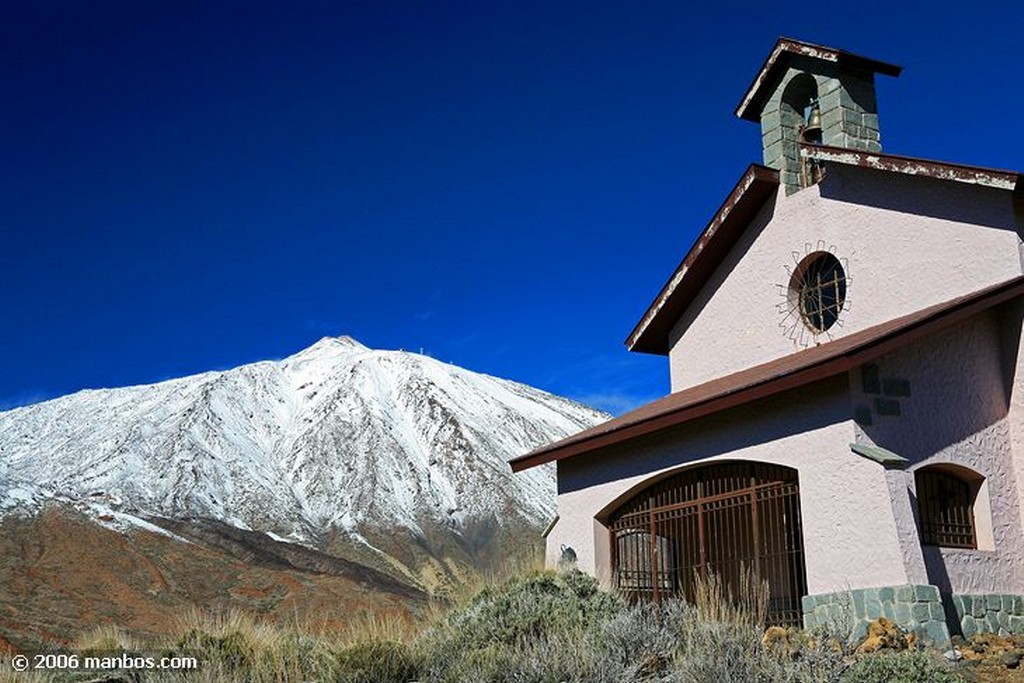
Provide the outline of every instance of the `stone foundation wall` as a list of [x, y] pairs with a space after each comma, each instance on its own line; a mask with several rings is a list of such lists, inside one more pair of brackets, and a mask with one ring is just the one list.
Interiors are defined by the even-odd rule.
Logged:
[[1019, 634], [1024, 633], [1024, 596], [1001, 594], [953, 594], [952, 603], [957, 615], [963, 636], [969, 638], [978, 633], [994, 633], [1002, 635]]
[[855, 639], [865, 635], [869, 622], [880, 617], [885, 617], [906, 631], [916, 633], [920, 641], [925, 644], [941, 646], [949, 642], [950, 634], [947, 626], [945, 613], [938, 589], [931, 585], [903, 585], [889, 587], [858, 589], [834, 593], [805, 596], [802, 603], [804, 626], [809, 629], [833, 623], [841, 625], [853, 620]]

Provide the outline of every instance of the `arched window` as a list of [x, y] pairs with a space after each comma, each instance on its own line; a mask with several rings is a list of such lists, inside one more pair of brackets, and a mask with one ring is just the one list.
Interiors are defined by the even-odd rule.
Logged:
[[769, 595], [768, 617], [773, 623], [799, 624], [801, 619], [801, 597], [807, 594], [797, 472], [790, 468], [754, 462], [725, 462], [694, 467], [658, 481], [641, 490], [612, 511], [607, 521], [610, 532], [614, 584], [626, 598], [634, 600], [681, 596], [693, 600], [699, 579], [714, 573], [733, 594], [739, 596], [746, 571], [767, 583]]
[[976, 497], [982, 478], [964, 469], [938, 465], [920, 469], [915, 474], [920, 526], [920, 537], [923, 545], [973, 549], [978, 547], [974, 509]]

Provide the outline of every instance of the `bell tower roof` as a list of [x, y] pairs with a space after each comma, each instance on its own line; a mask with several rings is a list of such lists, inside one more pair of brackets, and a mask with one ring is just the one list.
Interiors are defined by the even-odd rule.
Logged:
[[735, 112], [738, 117], [753, 122], [759, 122], [763, 110], [767, 102], [778, 88], [780, 81], [787, 71], [794, 58], [801, 57], [833, 64], [840, 70], [851, 70], [875, 73], [896, 77], [902, 72], [902, 67], [841, 50], [783, 37], [778, 40], [748, 89]]
[[788, 38], [780, 38], [757, 74], [736, 111], [738, 117], [761, 124], [762, 131], [762, 149], [764, 165], [778, 170], [787, 195], [816, 184], [821, 178], [821, 166], [801, 154], [801, 146], [820, 145], [878, 153], [882, 151], [875, 83], [876, 73], [892, 76], [901, 74], [901, 67], [840, 50]]

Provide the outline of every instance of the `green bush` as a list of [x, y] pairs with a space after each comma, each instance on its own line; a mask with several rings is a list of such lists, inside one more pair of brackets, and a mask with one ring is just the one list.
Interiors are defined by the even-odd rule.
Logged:
[[570, 676], [582, 666], [578, 652], [588, 633], [596, 632], [603, 623], [626, 609], [625, 603], [615, 595], [600, 590], [595, 579], [576, 570], [563, 573], [549, 571], [528, 573], [497, 585], [486, 587], [462, 608], [454, 611], [417, 641], [416, 648], [423, 666], [420, 680], [443, 682], [479, 681], [488, 683], [546, 681], [581, 680]]
[[908, 651], [895, 654], [875, 654], [858, 659], [842, 676], [842, 683], [960, 683], [965, 679], [950, 670], [946, 662], [934, 654], [922, 651]]
[[625, 605], [617, 596], [600, 590], [595, 579], [576, 570], [565, 573], [545, 572], [533, 572], [498, 585], [485, 588], [464, 608], [455, 612], [447, 619], [446, 630], [470, 648], [484, 647], [492, 644], [521, 645], [550, 633], [581, 632], [596, 626], [624, 609]]
[[405, 644], [393, 641], [370, 641], [349, 646], [337, 654], [337, 666], [339, 673], [338, 683], [406, 683], [417, 678], [418, 669], [414, 656]]
[[[846, 623], [809, 632], [793, 628], [765, 641], [756, 610], [734, 604], [711, 588], [695, 606], [680, 600], [628, 605], [615, 594], [600, 590], [596, 580], [575, 570], [563, 573], [531, 572], [486, 588], [415, 637], [410, 633], [364, 631], [342, 643], [233, 615], [211, 620], [199, 620], [169, 647], [170, 654], [193, 654], [203, 663], [199, 673], [156, 672], [148, 683], [281, 683], [285, 681], [317, 681], [325, 683], [676, 683], [954, 683], [962, 680], [941, 657], [923, 651], [849, 658]], [[105, 642], [98, 635], [89, 642]]]
[[[230, 624], [212, 623], [190, 628], [174, 643], [160, 652], [160, 657], [193, 656], [199, 660], [204, 681], [231, 681], [244, 680], [248, 683], [276, 683], [283, 680], [332, 680], [338, 668], [334, 648], [321, 639], [302, 634], [289, 629], [244, 622], [234, 617]], [[183, 673], [145, 678], [152, 681], [174, 680], [193, 680], [193, 674]]]
[[588, 668], [595, 677], [614, 670], [619, 678], [610, 678], [606, 680], [658, 680], [666, 676], [679, 652], [680, 636], [693, 616], [693, 608], [682, 601], [669, 600], [659, 605], [641, 603], [630, 607], [605, 622], [591, 634], [586, 651], [588, 655]]
[[[734, 610], [708, 610], [674, 599], [658, 605], [644, 603], [628, 606], [617, 595], [601, 591], [594, 579], [577, 571], [560, 574], [550, 572], [532, 573], [483, 590], [463, 608], [455, 611], [416, 642], [421, 667], [419, 680], [425, 683], [630, 683], [753, 682], [776, 683], [838, 683], [845, 666], [842, 653], [823, 647], [804, 646], [797, 652], [777, 652], [762, 646], [762, 629], [754, 619], [741, 618]], [[715, 614], [730, 616], [727, 620], [716, 620]]]
[[241, 631], [234, 631], [223, 634], [213, 634], [194, 628], [188, 630], [181, 638], [176, 645], [176, 650], [183, 653], [198, 656], [202, 661], [215, 662], [229, 670], [235, 671], [252, 668], [256, 658], [256, 650], [250, 640]]

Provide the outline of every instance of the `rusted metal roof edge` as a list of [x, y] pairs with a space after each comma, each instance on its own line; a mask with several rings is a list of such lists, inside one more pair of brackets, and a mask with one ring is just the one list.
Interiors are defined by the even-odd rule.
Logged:
[[741, 204], [753, 203], [758, 210], [779, 185], [779, 171], [757, 164], [751, 164], [734, 187], [654, 300], [629, 335], [625, 343], [630, 351], [663, 354], [667, 353], [667, 339], [653, 339], [652, 324], [664, 314], [680, 284], [687, 276], [694, 264], [726, 223], [738, 213], [734, 210]]
[[759, 123], [760, 106], [756, 114], [752, 113], [751, 103], [756, 94], [761, 91], [780, 55], [783, 51], [784, 38], [779, 38], [758, 72], [749, 86], [735, 111], [735, 115], [742, 119]]
[[1010, 190], [1014, 190], [1020, 181], [1021, 174], [1013, 171], [973, 166], [963, 164], [946, 162], [831, 146], [801, 143], [800, 148], [801, 157], [817, 160], [912, 175], [921, 175], [934, 178]]
[[[751, 164], [738, 183], [629, 335], [625, 344], [632, 351], [664, 355], [668, 353], [667, 336], [669, 325], [658, 325], [657, 321], [670, 313], [680, 313], [679, 298], [673, 299], [699, 257], [705, 252], [713, 237], [720, 232], [723, 224], [736, 213], [735, 208], [745, 199], [756, 196], [757, 200], [763, 202], [766, 198], [754, 190], [768, 188], [762, 183], [770, 183], [773, 190], [778, 184], [778, 171], [756, 164]], [[989, 168], [831, 146], [800, 143], [800, 152], [802, 156], [822, 161], [922, 176], [1015, 191], [1016, 195], [1024, 198], [1024, 176], [1014, 171]], [[759, 187], [755, 186], [755, 181], [763, 184]]]
[[786, 65], [788, 55], [803, 55], [856, 68], [860, 68], [890, 76], [899, 76], [902, 71], [902, 67], [841, 50], [790, 38], [780, 37], [736, 108], [735, 115], [742, 119], [758, 123], [764, 104], [768, 96], [764, 91]]
[[[692, 403], [685, 402], [685, 393], [698, 393], [711, 382], [666, 397], [654, 403], [665, 402], [666, 407], [636, 420], [628, 413], [606, 423], [509, 461], [512, 470], [516, 472], [547, 463], [572, 457], [653, 433], [763, 398], [847, 371], [999, 304], [1024, 295], [1024, 277], [1018, 277], [1005, 283], [922, 310], [796, 354], [808, 359], [773, 374], [728, 386], [729, 378], [750, 374], [779, 361], [773, 361], [712, 382], [726, 382], [724, 390]], [[652, 403], [633, 412], [649, 410]], [[835, 352], [827, 353], [834, 344]]]

